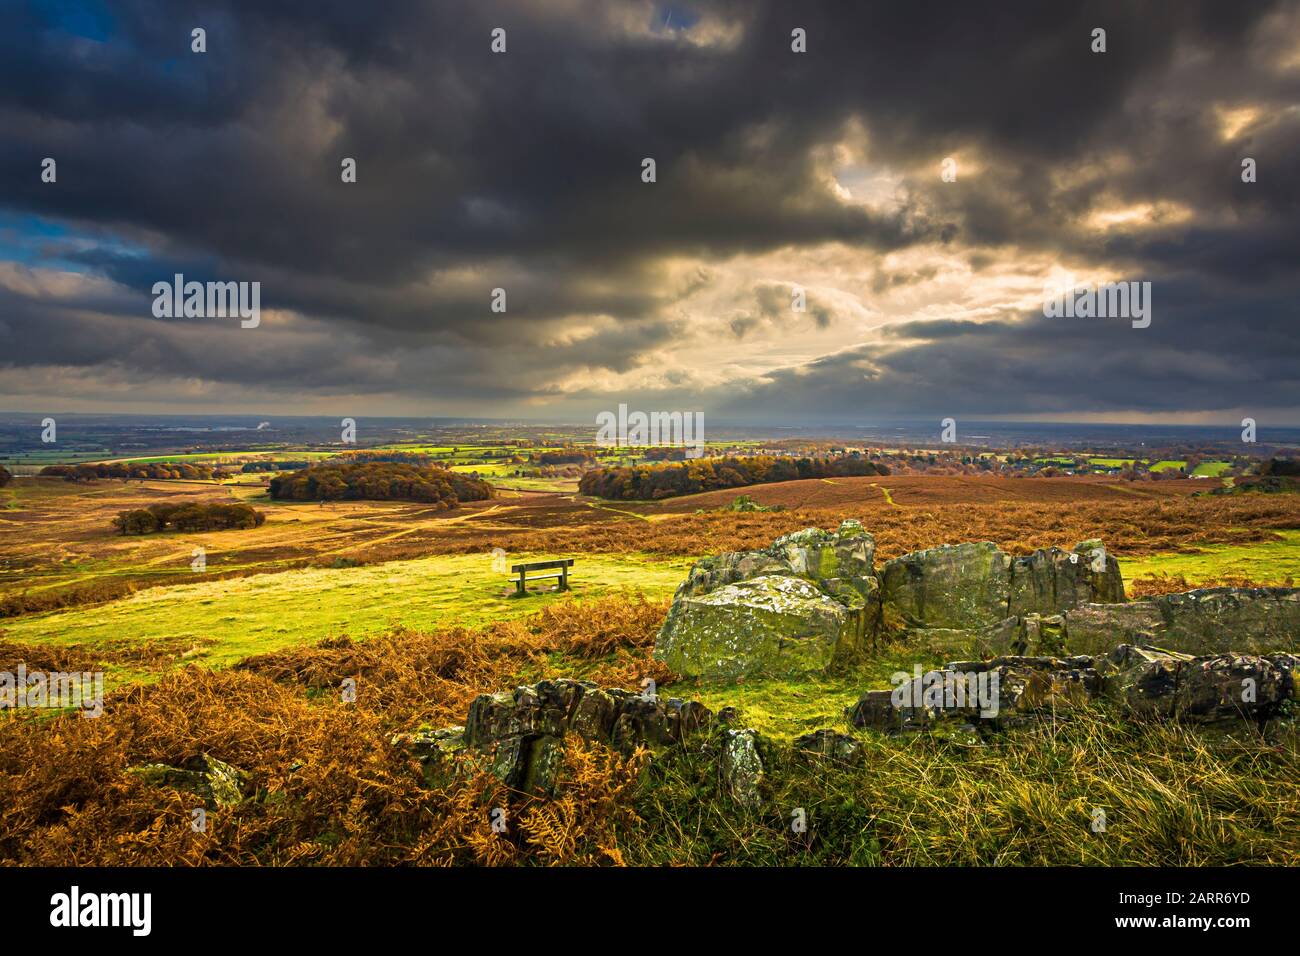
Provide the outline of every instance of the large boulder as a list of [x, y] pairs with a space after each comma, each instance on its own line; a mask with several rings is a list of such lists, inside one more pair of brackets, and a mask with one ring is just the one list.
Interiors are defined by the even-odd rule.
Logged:
[[821, 587], [842, 585], [856, 589], [866, 597], [874, 590], [873, 565], [875, 546], [873, 537], [855, 520], [845, 520], [834, 533], [815, 528], [790, 533], [777, 539], [768, 548], [751, 551], [729, 552], [697, 561], [675, 595], [675, 599], [706, 594], [718, 588], [760, 576], [776, 574], [803, 578]]
[[1066, 643], [1073, 653], [1104, 654], [1119, 643], [1154, 644], [1171, 650], [1197, 654], [1225, 653], [1232, 651], [1255, 654], [1300, 649], [1300, 588], [1212, 588], [1158, 596], [1122, 604], [1084, 604], [1065, 612]]
[[677, 746], [710, 721], [710, 710], [698, 702], [647, 696], [620, 689], [604, 689], [588, 681], [555, 678], [508, 692], [480, 695], [471, 703], [462, 736], [438, 731], [428, 735], [404, 735], [393, 740], [423, 759], [430, 746], [443, 750], [445, 738], [456, 739], [456, 745], [488, 755], [491, 770], [512, 788], [526, 792], [552, 793], [563, 757], [563, 739], [567, 733], [629, 753], [639, 746], [654, 748]]
[[1300, 588], [1213, 588], [1164, 595], [1154, 599], [1160, 608], [1165, 621], [1159, 642], [1162, 646], [1201, 654], [1235, 652], [1256, 654], [1300, 649]]
[[1123, 583], [1117, 560], [1107, 553], [1099, 541], [1091, 540], [1076, 545], [1070, 552], [1059, 548], [1039, 549], [1029, 556], [1012, 560], [1009, 613], [1015, 616], [1030, 614], [1054, 615], [1082, 604], [1095, 603], [1121, 603], [1126, 600]]
[[991, 625], [967, 628], [904, 628], [892, 636], [901, 638], [903, 643], [926, 656], [933, 652], [939, 655], [950, 653], [974, 654], [984, 658], [1024, 652], [1024, 620], [1016, 617], [1008, 617]]
[[1104, 654], [1119, 644], [1147, 644], [1157, 640], [1157, 635], [1163, 630], [1164, 622], [1159, 606], [1151, 598], [1122, 604], [1082, 604], [1062, 614], [1065, 624], [1065, 640], [1071, 652], [1083, 654]]
[[873, 567], [875, 547], [874, 538], [855, 520], [844, 520], [834, 534], [815, 528], [791, 533], [779, 538], [767, 549], [768, 553], [785, 563], [794, 575], [807, 579], [824, 588], [835, 589], [839, 586], [853, 587], [866, 597], [874, 592]]
[[908, 554], [884, 563], [879, 576], [884, 620], [895, 617], [904, 627], [962, 629], [992, 626], [1007, 618], [1010, 593], [1010, 559], [991, 542], [941, 546]]
[[789, 675], [825, 669], [839, 653], [849, 653], [862, 645], [867, 621], [867, 601], [855, 591], [846, 591], [833, 597], [802, 578], [777, 575], [766, 575], [717, 588], [704, 594], [676, 598], [656, 640], [654, 656], [680, 674], [727, 680], [746, 675]]
[[1293, 654], [1255, 655], [1228, 653], [1195, 657], [1152, 647], [1121, 645], [1098, 663], [1105, 680], [1105, 693], [1137, 715], [1175, 718], [1204, 724], [1248, 719], [1265, 720], [1283, 713], [1289, 701], [1296, 699], [1296, 674], [1300, 658]]
[[[1099, 656], [1045, 657], [1006, 656], [987, 661], [959, 661], [914, 678], [899, 674], [896, 689], [866, 691], [848, 714], [851, 725], [892, 733], [927, 729], [935, 720], [952, 719], [1004, 728], [1018, 726], [1046, 714], [1061, 715], [1105, 698], [1132, 716], [1176, 719], [1196, 723], [1234, 722], [1244, 719], [1264, 721], [1286, 714], [1297, 699], [1297, 676], [1300, 672], [1300, 656], [1293, 654], [1252, 655], [1233, 653], [1193, 656], [1155, 647], [1124, 644]], [[978, 707], [973, 704], [978, 686], [982, 695]], [[993, 706], [983, 706], [989, 696]]]

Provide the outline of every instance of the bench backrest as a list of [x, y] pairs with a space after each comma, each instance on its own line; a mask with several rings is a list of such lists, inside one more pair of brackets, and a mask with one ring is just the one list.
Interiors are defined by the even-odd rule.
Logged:
[[535, 570], [540, 570], [553, 568], [572, 567], [574, 563], [574, 559], [560, 559], [550, 561], [536, 562], [514, 565], [511, 568], [511, 573], [517, 573]]

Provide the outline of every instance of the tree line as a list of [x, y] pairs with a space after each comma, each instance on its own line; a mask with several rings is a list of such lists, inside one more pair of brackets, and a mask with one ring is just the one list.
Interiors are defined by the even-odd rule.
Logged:
[[225, 503], [187, 503], [183, 504], [153, 504], [144, 508], [120, 512], [113, 520], [113, 527], [122, 535], [143, 535], [170, 529], [182, 531], [207, 531], [231, 529], [246, 529], [262, 526], [266, 515], [245, 504]]
[[69, 481], [86, 481], [101, 478], [115, 478], [127, 480], [212, 480], [215, 474], [213, 466], [204, 464], [156, 462], [116, 462], [108, 463], [46, 466], [39, 473], [43, 476], [57, 476]]
[[281, 474], [271, 480], [269, 488], [272, 499], [299, 500], [407, 500], [438, 505], [442, 508], [451, 508], [464, 501], [484, 500], [494, 496], [491, 484], [472, 476], [453, 472], [435, 465], [417, 465], [400, 462], [376, 462], [354, 463], [343, 461], [330, 461], [291, 473]]
[[890, 470], [884, 465], [859, 456], [846, 456], [827, 458], [797, 458], [766, 456], [752, 456], [697, 460], [680, 463], [649, 464], [600, 468], [588, 472], [580, 479], [579, 488], [582, 494], [617, 500], [649, 500], [750, 485], [813, 478], [888, 475]]

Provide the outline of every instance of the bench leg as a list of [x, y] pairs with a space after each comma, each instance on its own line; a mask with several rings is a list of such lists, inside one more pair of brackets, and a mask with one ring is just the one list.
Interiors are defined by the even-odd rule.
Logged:
[[561, 567], [561, 572], [560, 591], [568, 591], [567, 567]]
[[525, 582], [525, 578], [522, 572], [516, 582], [516, 596], [521, 597], [526, 596]]

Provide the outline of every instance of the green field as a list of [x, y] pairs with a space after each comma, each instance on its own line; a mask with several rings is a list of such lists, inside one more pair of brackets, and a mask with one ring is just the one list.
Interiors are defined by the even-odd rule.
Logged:
[[[398, 627], [426, 629], [447, 625], [478, 626], [536, 611], [561, 595], [550, 591], [521, 600], [510, 597], [514, 589], [506, 573], [493, 570], [490, 553], [433, 557], [350, 568], [306, 569], [149, 589], [110, 604], [76, 608], [6, 620], [0, 628], [8, 640], [69, 644], [130, 640], [144, 642], [163, 637], [216, 641], [204, 656], [205, 662], [223, 667], [249, 655], [311, 643], [334, 634], [358, 637]], [[572, 595], [579, 597], [638, 590], [650, 597], [670, 596], [691, 565], [687, 559], [656, 560], [642, 555], [596, 555], [579, 557], [571, 573]], [[553, 555], [508, 555], [509, 564]]]
[[1240, 576], [1269, 585], [1282, 585], [1289, 579], [1300, 581], [1300, 531], [1278, 531], [1280, 541], [1243, 545], [1203, 545], [1197, 554], [1162, 554], [1119, 560], [1125, 581], [1151, 574], [1183, 575], [1192, 583], [1223, 576]]
[[[350, 568], [309, 568], [225, 580], [188, 582], [153, 588], [114, 602], [9, 619], [0, 625], [5, 638], [22, 642], [68, 644], [176, 639], [213, 642], [201, 657], [208, 665], [227, 666], [246, 656], [301, 645], [339, 634], [361, 637], [400, 627], [427, 629], [448, 625], [480, 626], [534, 611], [561, 596], [549, 591], [524, 600], [514, 600], [508, 575], [493, 569], [490, 554], [431, 557]], [[1125, 581], [1152, 574], [1184, 575], [1192, 584], [1229, 574], [1276, 585], [1300, 577], [1300, 531], [1283, 531], [1278, 541], [1236, 546], [1207, 545], [1197, 554], [1163, 554], [1120, 560]], [[828, 712], [850, 702], [864, 675], [857, 673], [844, 678], [822, 677], [801, 681], [753, 681], [738, 693], [766, 730], [785, 736], [824, 721]], [[662, 559], [640, 554], [580, 556], [573, 572], [573, 595], [580, 598], [622, 591], [639, 591], [650, 597], [669, 597], [690, 568], [690, 558]], [[888, 654], [873, 662], [872, 675], [878, 682], [926, 649], [910, 648], [896, 661]], [[962, 647], [928, 649], [926, 657], [961, 656]], [[508, 555], [509, 564], [550, 555]], [[704, 685], [697, 689], [702, 700], [721, 692]], [[734, 688], [723, 695], [734, 702]], [[94, 575], [90, 565], [79, 569]]]
[[[1196, 475], [1214, 477], [1221, 476], [1231, 468], [1231, 463], [1226, 461], [1206, 461], [1200, 463], [1192, 473]], [[1140, 460], [1132, 458], [1089, 457], [1087, 461], [1091, 465], [1108, 468], [1121, 468]], [[1150, 472], [1160, 472], [1182, 469], [1188, 463], [1184, 460], [1160, 460], [1150, 465]], [[1041, 463], [1068, 464], [1073, 463], [1068, 459], [1036, 459]]]

